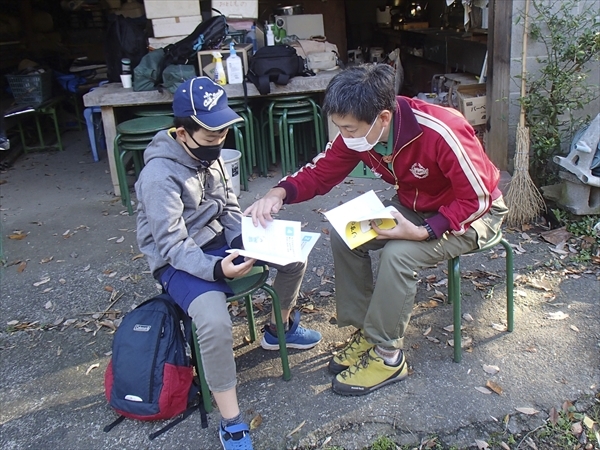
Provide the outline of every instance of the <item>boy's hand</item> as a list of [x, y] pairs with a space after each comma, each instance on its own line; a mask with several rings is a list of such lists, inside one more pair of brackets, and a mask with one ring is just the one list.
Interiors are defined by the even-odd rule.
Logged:
[[254, 226], [258, 226], [259, 222], [265, 229], [268, 221], [272, 221], [273, 219], [271, 215], [273, 213], [277, 213], [281, 208], [287, 192], [282, 188], [277, 188], [277, 187], [270, 190], [265, 196], [254, 203], [244, 211], [244, 215], [251, 215]]
[[251, 269], [256, 261], [255, 259], [246, 259], [243, 263], [235, 265], [233, 261], [239, 256], [239, 252], [235, 251], [224, 258], [221, 262], [221, 266], [224, 275], [228, 278], [235, 278], [243, 276], [247, 274]]

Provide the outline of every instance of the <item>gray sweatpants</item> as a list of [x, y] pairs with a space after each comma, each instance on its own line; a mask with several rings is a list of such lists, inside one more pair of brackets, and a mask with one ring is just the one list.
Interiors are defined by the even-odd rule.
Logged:
[[[382, 240], [372, 240], [351, 251], [338, 234], [332, 231], [331, 240], [335, 268], [337, 320], [340, 327], [351, 325], [363, 330], [369, 342], [388, 348], [402, 348], [405, 331], [411, 316], [417, 287], [418, 277], [417, 270], [452, 258], [480, 247], [498, 233], [507, 209], [501, 196], [494, 201], [489, 212], [471, 225], [461, 237], [446, 232], [441, 239], [432, 241]], [[417, 213], [400, 205], [396, 197], [389, 204], [393, 204], [408, 220], [419, 226], [427, 216]], [[373, 280], [370, 251], [382, 249], [375, 284]]]
[[[197, 336], [205, 377], [210, 390], [214, 392], [221, 392], [229, 390], [236, 386], [236, 368], [233, 350], [232, 321], [227, 306], [225, 293], [216, 291], [209, 291], [199, 296], [192, 301], [188, 309], [188, 314], [192, 319], [197, 329]], [[273, 286], [278, 295], [282, 309], [291, 309], [295, 304], [306, 268], [306, 262], [281, 266], [273, 264], [268, 265], [278, 270], [274, 281]]]

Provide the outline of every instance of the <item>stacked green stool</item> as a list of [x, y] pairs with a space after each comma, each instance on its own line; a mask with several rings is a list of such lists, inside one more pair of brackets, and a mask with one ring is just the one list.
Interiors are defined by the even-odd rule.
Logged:
[[[248, 191], [248, 178], [254, 167], [258, 164], [262, 168], [264, 164], [257, 160], [257, 146], [258, 120], [254, 115], [250, 107], [243, 99], [228, 99], [228, 104], [243, 120], [243, 122], [238, 122], [232, 125], [232, 130], [234, 134], [236, 148], [242, 153], [241, 175], [242, 179], [242, 186], [244, 190]], [[262, 173], [266, 176], [266, 171]]]
[[298, 165], [298, 156], [301, 152], [303, 157], [308, 159], [314, 145], [318, 153], [324, 150], [325, 134], [321, 109], [310, 96], [284, 96], [271, 101], [262, 112], [262, 147], [269, 149], [272, 163], [276, 163], [276, 150], [275, 135], [277, 130], [279, 137], [279, 147], [281, 163], [282, 176], [286, 176], [289, 172], [294, 172]]
[[131, 155], [134, 166], [135, 176], [136, 181], [140, 172], [144, 165], [143, 158], [143, 152], [154, 137], [157, 132], [167, 129], [173, 126], [173, 116], [151, 116], [149, 117], [140, 117], [123, 122], [117, 125], [117, 133], [114, 144], [115, 160], [122, 203], [127, 207], [129, 215], [133, 215], [133, 211], [127, 178], [126, 163], [126, 156]]

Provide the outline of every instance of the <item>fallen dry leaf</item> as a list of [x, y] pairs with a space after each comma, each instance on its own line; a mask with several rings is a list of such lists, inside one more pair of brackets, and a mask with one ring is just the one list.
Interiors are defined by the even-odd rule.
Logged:
[[134, 261], [138, 259], [140, 259], [144, 257], [144, 254], [142, 253], [140, 253], [132, 257], [132, 261]]
[[54, 304], [50, 301], [48, 301], [44, 306], [45, 309], [51, 309], [53, 305]]
[[446, 297], [445, 294], [440, 291], [436, 290], [433, 292], [435, 292], [433, 296], [429, 297], [431, 299], [438, 299], [442, 301], [445, 301]]
[[534, 415], [538, 413], [539, 413], [539, 411], [529, 407], [517, 407], [516, 410], [524, 414], [529, 415]]
[[429, 336], [426, 336], [426, 338], [430, 341], [434, 343], [438, 343], [440, 342], [437, 338]]
[[37, 282], [33, 283], [33, 286], [37, 287], [46, 283], [50, 281], [50, 277], [47, 277]]
[[25, 269], [27, 265], [27, 262], [23, 261], [18, 265], [17, 270], [18, 273], [22, 273]]
[[525, 441], [528, 446], [534, 450], [538, 450], [538, 448], [534, 441], [533, 442], [532, 438], [528, 437]]
[[490, 365], [483, 365], [483, 370], [487, 373], [491, 375], [493, 375], [499, 372], [500, 370], [498, 366]]
[[124, 236], [121, 236], [120, 238], [116, 240], [116, 243], [121, 243], [125, 240]]
[[262, 423], [262, 416], [259, 414], [257, 414], [251, 421], [249, 426], [251, 431], [259, 427]]
[[422, 334], [424, 335], [422, 336], [426, 336], [432, 331], [432, 327], [430, 325]]
[[463, 319], [469, 322], [473, 322], [474, 320], [472, 316], [468, 313], [466, 313], [462, 315]]
[[507, 330], [507, 326], [500, 324], [492, 323], [491, 326], [494, 329], [498, 331], [505, 331]]
[[579, 437], [583, 431], [583, 426], [581, 422], [576, 422], [571, 425], [571, 433], [577, 437]]
[[583, 423], [587, 428], [591, 430], [593, 427], [595, 423], [595, 421], [586, 415], [584, 415], [583, 422]]
[[320, 291], [319, 293], [320, 297], [328, 297], [332, 295], [332, 293], [328, 291]]
[[420, 306], [424, 308], [433, 308], [439, 306], [440, 303], [438, 301], [431, 299], [426, 302], [419, 303], [419, 307]]
[[558, 421], [559, 417], [558, 410], [557, 412], [556, 408], [552, 407], [549, 412], [549, 419], [548, 419], [552, 425], [556, 425]]
[[501, 446], [503, 450], [511, 450], [509, 446], [506, 443], [502, 441], [501, 443], [500, 441], [500, 446]]
[[486, 383], [486, 387], [490, 389], [498, 395], [501, 395], [503, 391], [503, 389], [496, 383], [490, 380], [489, 379]]
[[40, 262], [40, 264], [44, 264], [49, 262], [53, 260], [53, 256], [49, 256], [51, 257], [43, 258]]
[[540, 234], [540, 237], [547, 242], [556, 246], [556, 245], [569, 240], [572, 236], [572, 234], [566, 230], [566, 227], [563, 227], [544, 232]]
[[21, 240], [27, 237], [27, 234], [23, 233], [17, 233], [7, 236], [12, 240]]
[[476, 390], [484, 394], [490, 395], [492, 392], [492, 391], [484, 387], [476, 386], [478, 387], [475, 387]]
[[475, 439], [475, 443], [477, 446], [478, 450], [484, 450], [489, 448], [489, 444], [486, 442], [481, 440]]
[[545, 279], [538, 280], [536, 279], [531, 279], [528, 284], [533, 287], [539, 289], [546, 291], [551, 291], [552, 287], [549, 281]]
[[579, 328], [574, 325], [571, 325], [570, 327], [573, 331], [578, 332], [580, 331]]
[[548, 313], [548, 318], [554, 320], [563, 320], [569, 317], [569, 314], [566, 314], [561, 311], [557, 311], [557, 312]]
[[94, 369], [99, 367], [99, 363], [93, 363], [95, 364], [91, 364], [86, 371], [85, 375], [87, 375]]

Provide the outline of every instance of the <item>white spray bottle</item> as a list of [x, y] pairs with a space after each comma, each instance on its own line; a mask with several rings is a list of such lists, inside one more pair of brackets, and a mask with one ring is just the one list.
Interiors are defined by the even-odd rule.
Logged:
[[239, 84], [243, 82], [244, 74], [243, 69], [242, 62], [241, 58], [237, 55], [233, 41], [230, 44], [230, 54], [226, 61], [227, 68], [227, 72], [228, 80], [229, 84]]

